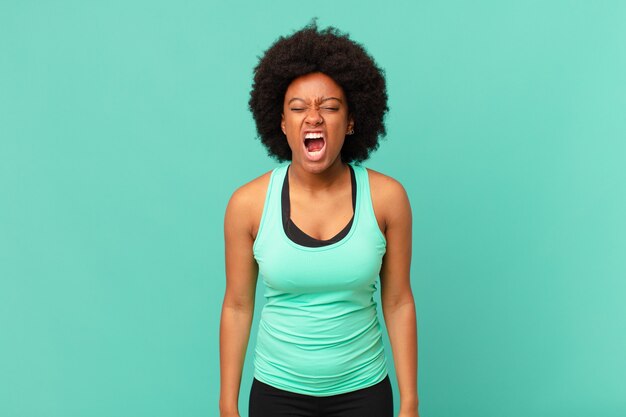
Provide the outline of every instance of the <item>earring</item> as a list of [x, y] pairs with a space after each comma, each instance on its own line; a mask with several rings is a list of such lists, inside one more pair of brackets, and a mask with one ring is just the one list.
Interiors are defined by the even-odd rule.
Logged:
[[354, 134], [354, 129], [352, 128], [345, 134], [350, 135]]

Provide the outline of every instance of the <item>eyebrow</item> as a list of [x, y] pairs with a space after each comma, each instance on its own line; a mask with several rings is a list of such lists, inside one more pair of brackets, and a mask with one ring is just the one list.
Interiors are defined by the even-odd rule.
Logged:
[[[344, 102], [340, 99], [336, 97], [325, 97], [327, 98], [323, 98], [320, 102], [322, 103], [331, 100], [336, 100], [340, 102], [341, 103], [343, 103]], [[295, 97], [291, 99], [290, 99], [288, 103], [289, 104], [292, 102], [297, 100], [306, 102], [304, 101], [307, 101], [301, 98]]]

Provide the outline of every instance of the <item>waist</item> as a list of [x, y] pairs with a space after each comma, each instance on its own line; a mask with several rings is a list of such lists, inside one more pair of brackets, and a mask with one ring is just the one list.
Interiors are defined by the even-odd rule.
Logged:
[[255, 356], [255, 375], [261, 380], [286, 390], [312, 395], [332, 395], [356, 389], [377, 382], [385, 376], [387, 371], [380, 325], [374, 308], [358, 310], [349, 314], [320, 321], [316, 317], [297, 314], [286, 317], [271, 309], [264, 308], [259, 327]]

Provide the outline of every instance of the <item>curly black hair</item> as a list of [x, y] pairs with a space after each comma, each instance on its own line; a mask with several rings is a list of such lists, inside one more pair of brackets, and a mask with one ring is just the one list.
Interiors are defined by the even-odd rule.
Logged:
[[386, 135], [384, 117], [388, 110], [386, 85], [384, 72], [362, 46], [334, 27], [319, 30], [315, 20], [302, 29], [287, 37], [280, 37], [262, 56], [254, 70], [254, 78], [249, 101], [249, 107], [255, 120], [259, 138], [268, 150], [268, 154], [281, 162], [292, 159], [291, 150], [281, 129], [281, 118], [285, 93], [291, 82], [298, 77], [315, 72], [321, 72], [332, 78], [342, 88], [347, 99], [349, 112], [354, 121], [354, 135], [347, 136], [341, 151], [341, 159], [345, 162], [360, 162], [368, 158], [371, 152], [379, 147], [379, 138]]

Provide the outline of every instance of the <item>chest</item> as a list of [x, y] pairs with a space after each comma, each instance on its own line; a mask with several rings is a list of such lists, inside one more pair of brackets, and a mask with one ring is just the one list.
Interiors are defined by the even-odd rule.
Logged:
[[348, 224], [354, 213], [351, 193], [348, 191], [333, 195], [312, 197], [295, 193], [290, 194], [289, 216], [294, 223], [305, 233], [315, 239], [322, 240], [328, 240], [337, 234]]
[[284, 293], [312, 293], [332, 291], [352, 291], [372, 287], [379, 275], [385, 250], [384, 242], [369, 237], [367, 231], [356, 229], [338, 244], [320, 248], [306, 248], [296, 245], [284, 236], [277, 237], [271, 245], [264, 246], [263, 250], [258, 253], [256, 258], [263, 281], [268, 288]]

